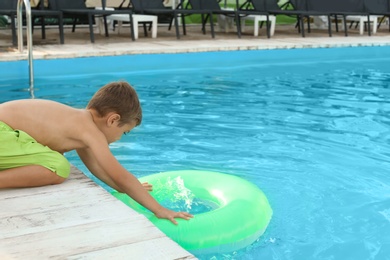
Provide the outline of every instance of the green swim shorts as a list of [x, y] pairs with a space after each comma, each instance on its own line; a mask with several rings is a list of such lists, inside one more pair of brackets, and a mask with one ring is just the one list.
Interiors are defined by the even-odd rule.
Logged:
[[25, 132], [20, 130], [15, 130], [3, 122], [0, 121], [0, 171], [3, 170], [30, 165], [40, 165], [54, 172], [60, 177], [67, 178], [70, 173], [70, 165], [66, 158], [59, 152], [51, 150], [50, 148], [39, 143], [33, 138]]

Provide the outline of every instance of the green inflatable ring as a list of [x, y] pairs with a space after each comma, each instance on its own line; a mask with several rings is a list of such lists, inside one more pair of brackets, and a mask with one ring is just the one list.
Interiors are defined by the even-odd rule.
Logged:
[[164, 219], [160, 219], [133, 200], [125, 194], [117, 192], [112, 192], [113, 195], [132, 208], [143, 214], [162, 231], [169, 237], [187, 250], [195, 254], [222, 253], [235, 251], [245, 247], [251, 244], [263, 234], [267, 227], [272, 216], [272, 210], [264, 193], [253, 184], [241, 178], [231, 175], [214, 172], [204, 171], [185, 170], [179, 171], [164, 172], [144, 177], [139, 180], [142, 182], [147, 182], [153, 185], [153, 192], [150, 193], [157, 201], [161, 202], [167, 194], [167, 192], [162, 192], [166, 183], [175, 178], [180, 177], [183, 181], [186, 187], [199, 199], [211, 202], [217, 205], [217, 208], [205, 213], [196, 214], [193, 219], [189, 220], [177, 219], [179, 225], [174, 225], [169, 221]]

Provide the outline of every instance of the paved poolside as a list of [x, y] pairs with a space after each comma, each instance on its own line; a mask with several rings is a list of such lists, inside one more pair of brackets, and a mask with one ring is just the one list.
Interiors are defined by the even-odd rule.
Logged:
[[[105, 259], [109, 258], [124, 259], [195, 259], [195, 257], [168, 238], [142, 215], [137, 213], [117, 200], [77, 170], [73, 169], [70, 179], [62, 185], [28, 189], [0, 190], [0, 259]], [[173, 32], [167, 31], [166, 27], [159, 27], [158, 38], [152, 39], [141, 34], [139, 40], [132, 42], [125, 27], [121, 35], [111, 34], [109, 38], [96, 34], [96, 44], [90, 44], [88, 31], [84, 28], [80, 28], [73, 34], [68, 27], [65, 36], [65, 45], [58, 44], [57, 29], [49, 29], [47, 40], [41, 40], [39, 30], [34, 36], [33, 59], [46, 59], [129, 54], [152, 53], [201, 52], [210, 51], [305, 48], [320, 47], [373, 46], [390, 45], [390, 34], [387, 26], [383, 26], [375, 36], [359, 35], [357, 30], [351, 30], [349, 37], [344, 37], [343, 32], [335, 33], [333, 37], [328, 37], [325, 30], [314, 30], [303, 39], [293, 26], [277, 26], [276, 35], [270, 39], [266, 39], [263, 30], [258, 38], [253, 37], [250, 26], [239, 40], [235, 33], [217, 33], [215, 39], [211, 39], [210, 34], [202, 35], [198, 27], [190, 28], [188, 35], [177, 41]], [[0, 61], [23, 60], [27, 58], [26, 51], [19, 53], [11, 44], [9, 30], [0, 30]]]
[[[95, 32], [95, 43], [91, 44], [87, 28], [77, 28], [75, 33], [70, 32], [70, 28], [66, 29], [64, 45], [59, 44], [58, 33], [56, 28], [49, 29], [47, 39], [42, 41], [39, 31], [33, 35], [34, 43], [33, 49], [34, 59], [72, 58], [77, 57], [100, 56], [108, 56], [130, 54], [167, 53], [175, 53], [240, 50], [277, 49], [308, 48], [321, 47], [372, 46], [390, 45], [390, 33], [387, 25], [382, 25], [377, 34], [371, 36], [358, 34], [358, 29], [349, 29], [349, 36], [345, 37], [343, 31], [333, 32], [333, 36], [329, 37], [326, 30], [314, 29], [303, 38], [292, 25], [277, 25], [274, 37], [267, 39], [262, 28], [259, 37], [253, 37], [253, 27], [247, 26], [243, 37], [239, 40], [235, 32], [217, 32], [216, 37], [212, 39], [209, 31], [204, 36], [200, 31], [199, 26], [188, 26], [188, 33], [179, 40], [176, 39], [174, 31], [168, 31], [166, 26], [159, 27], [157, 38], [145, 37], [140, 27], [140, 38], [135, 41], [131, 41], [128, 27], [123, 28], [120, 35], [112, 32], [108, 38]], [[23, 53], [19, 53], [16, 47], [12, 47], [9, 30], [0, 30], [0, 61], [27, 59], [26, 46]]]

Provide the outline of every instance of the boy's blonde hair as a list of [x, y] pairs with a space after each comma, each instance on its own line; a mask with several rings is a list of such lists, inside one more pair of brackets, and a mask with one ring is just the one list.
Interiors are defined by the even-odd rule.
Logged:
[[138, 97], [136, 91], [127, 82], [121, 81], [116, 82], [112, 82], [104, 86], [96, 92], [87, 105], [87, 109], [93, 109], [98, 112], [99, 115], [103, 117], [109, 112], [113, 112], [118, 113], [121, 117], [119, 124], [121, 125], [125, 124], [130, 123], [135, 120], [136, 121], [136, 125], [140, 125], [142, 120], [142, 111]]

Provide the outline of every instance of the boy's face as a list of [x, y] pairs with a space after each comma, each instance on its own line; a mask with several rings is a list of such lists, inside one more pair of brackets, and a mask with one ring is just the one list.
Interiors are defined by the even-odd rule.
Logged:
[[119, 121], [113, 124], [106, 133], [106, 137], [109, 144], [114, 142], [120, 140], [123, 134], [127, 134], [128, 133], [136, 126], [136, 122], [134, 121], [133, 121], [130, 123], [119, 126]]

